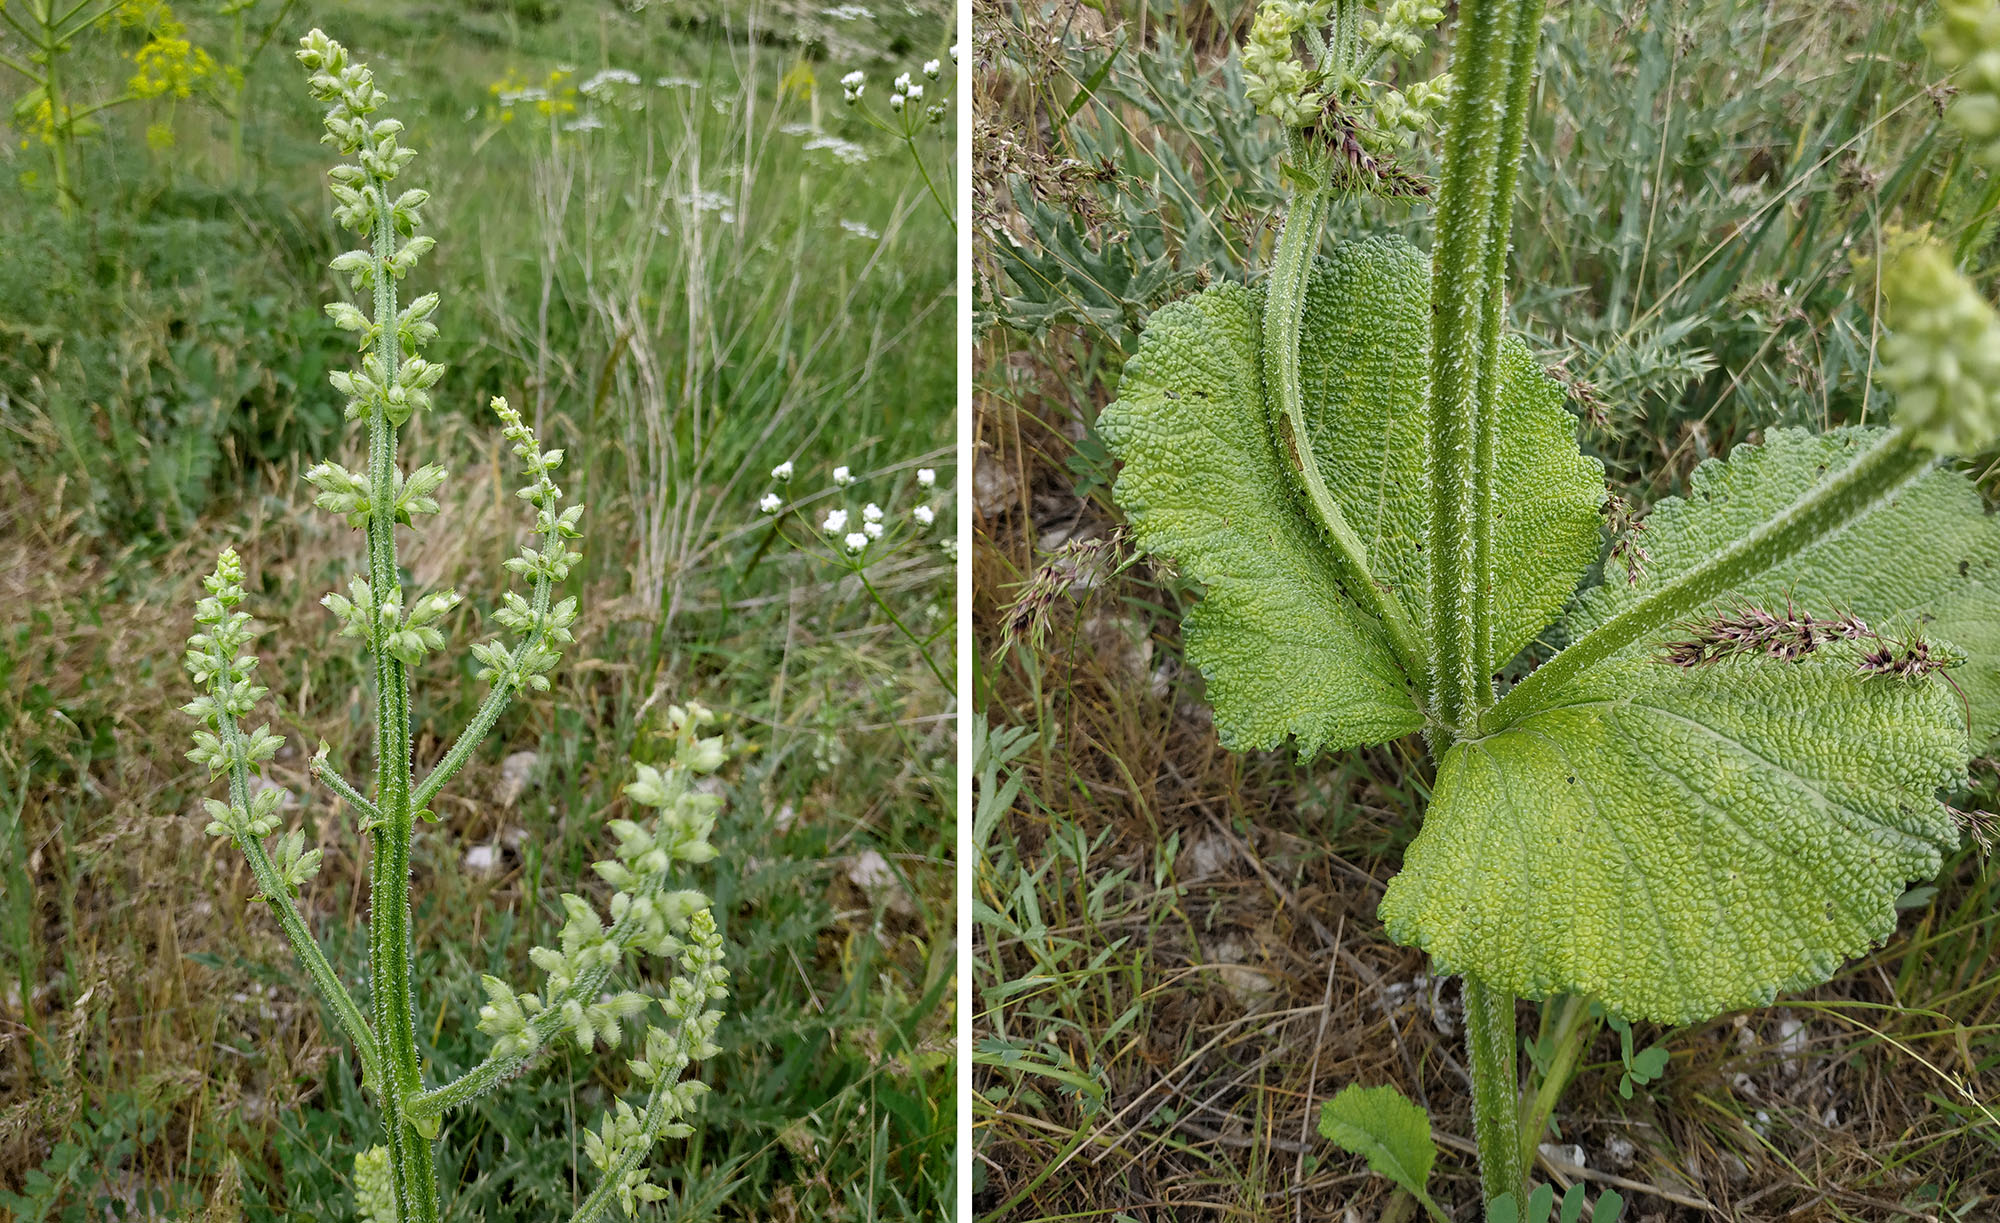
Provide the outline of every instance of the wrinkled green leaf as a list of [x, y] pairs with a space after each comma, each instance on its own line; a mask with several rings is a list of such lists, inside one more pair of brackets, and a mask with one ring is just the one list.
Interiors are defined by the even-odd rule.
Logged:
[[[1374, 622], [1342, 591], [1322, 536], [1295, 495], [1265, 400], [1261, 361], [1262, 291], [1225, 283], [1154, 313], [1098, 428], [1124, 465], [1115, 490], [1142, 549], [1171, 558], [1204, 586], [1204, 600], [1186, 617], [1187, 654], [1205, 675], [1223, 742], [1236, 749], [1267, 749], [1294, 735], [1301, 755], [1395, 738], [1423, 725], [1412, 688]], [[1370, 570], [1423, 631], [1429, 569], [1422, 546], [1427, 516], [1429, 259], [1401, 239], [1357, 239], [1317, 262], [1308, 284], [1300, 356], [1304, 416], [1314, 458], [1343, 514], [1365, 546]], [[1504, 346], [1498, 473], [1500, 493], [1496, 648], [1509, 658], [1555, 617], [1600, 549], [1601, 468], [1580, 455], [1560, 391], [1517, 340]]]
[[1360, 1087], [1352, 1084], [1324, 1103], [1319, 1124], [1320, 1135], [1347, 1151], [1364, 1157], [1370, 1169], [1407, 1191], [1436, 1216], [1443, 1217], [1425, 1188], [1437, 1154], [1427, 1114], [1393, 1086]]
[[[1307, 288], [1300, 365], [1302, 407], [1319, 470], [1349, 523], [1367, 546], [1370, 571], [1395, 593], [1420, 630], [1427, 634], [1429, 558], [1424, 546], [1431, 504], [1427, 463], [1431, 270], [1429, 256], [1398, 238], [1348, 240], [1317, 262]], [[1601, 550], [1600, 509], [1606, 495], [1602, 466], [1578, 452], [1575, 418], [1564, 408], [1565, 396], [1516, 337], [1502, 344], [1496, 458], [1496, 658], [1505, 663], [1556, 618]]]
[[1422, 726], [1412, 690], [1378, 631], [1341, 591], [1318, 533], [1296, 506], [1263, 412], [1259, 355], [1262, 300], [1244, 287], [1226, 283], [1155, 312], [1123, 375], [1118, 402], [1104, 409], [1098, 427], [1124, 464], [1115, 492], [1141, 548], [1170, 557], [1204, 586], [1204, 598], [1184, 619], [1185, 653], [1205, 675], [1223, 743], [1240, 750], [1269, 749], [1295, 734], [1301, 755], [1398, 738]]
[[1565, 686], [1546, 707], [1496, 734], [1455, 744], [1441, 761], [1432, 806], [1380, 908], [1392, 938], [1427, 949], [1442, 972], [1468, 973], [1522, 997], [1583, 993], [1626, 1017], [1680, 1023], [1771, 1000], [1776, 992], [1811, 986], [1891, 932], [1903, 884], [1935, 873], [1957, 832], [1936, 791], [1963, 778], [1969, 753], [1956, 700], [1943, 685], [1858, 675], [1856, 648], [1841, 642], [1793, 664], [1739, 657], [1690, 671], [1639, 658], [1614, 659]]
[[[1974, 737], [1982, 746], [2000, 732], [2000, 522], [1985, 511], [1976, 488], [1962, 476], [1943, 470], [1928, 475], [1893, 501], [1720, 601], [1745, 600], [1774, 611], [1790, 602], [1820, 618], [1849, 610], [1888, 636], [1921, 630], [1927, 639], [1949, 644], [1968, 657], [1951, 675], [1969, 700]], [[1710, 460], [1694, 470], [1687, 497], [1664, 500], [1647, 516], [1640, 542], [1651, 556], [1639, 581], [1631, 585], [1616, 579], [1587, 593], [1570, 619], [1571, 635], [1580, 635], [1770, 519], [1795, 502], [1827, 472], [1855, 459], [1881, 431], [1845, 427], [1819, 436], [1798, 429], [1772, 430], [1762, 446], [1739, 446], [1726, 461]], [[1657, 643], [1637, 644], [1627, 653], [1649, 655]]]

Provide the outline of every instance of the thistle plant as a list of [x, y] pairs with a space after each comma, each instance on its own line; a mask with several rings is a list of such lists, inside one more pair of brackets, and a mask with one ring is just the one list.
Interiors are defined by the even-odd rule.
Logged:
[[[2000, 321], [1942, 252], [1918, 236], [1885, 243], [1883, 378], [1897, 402], [1891, 423], [1814, 434], [1782, 428], [1694, 471], [1685, 497], [1658, 504], [1621, 555], [1606, 548], [1603, 468], [1581, 452], [1564, 390], [1504, 326], [1509, 224], [1542, 24], [1543, 0], [1467, 0], [1457, 7], [1430, 252], [1397, 238], [1346, 238], [1319, 255], [1327, 200], [1339, 195], [1407, 193], [1368, 127], [1363, 4], [1269, 2], [1260, 10], [1244, 60], [1250, 87], [1287, 132], [1292, 197], [1265, 281], [1219, 284], [1153, 314], [1099, 427], [1124, 465], [1115, 490], [1139, 548], [1170, 559], [1204, 589], [1183, 627], [1226, 745], [1247, 752], [1293, 742], [1301, 758], [1422, 733], [1436, 764], [1430, 809], [1379, 909], [1390, 935], [1462, 978], [1475, 1131], [1489, 1220], [1547, 1207], [1548, 1194], [1527, 1195], [1526, 1165], [1583, 1050], [1602, 1022], [1689, 1023], [1814, 985], [1891, 933], [1905, 884], [1934, 874], [1962, 831], [1943, 799], [2000, 729], [2000, 531], [1971, 483], [1940, 460], [1990, 446], [2000, 429], [1990, 398]], [[1525, 1097], [1517, 1080], [1516, 1003], [1540, 1002], [1539, 1080]], [[1396, 2], [1376, 22], [1417, 28], [1433, 12]], [[2000, 58], [2000, 21], [1983, 30], [1978, 55]], [[1585, 574], [1609, 558], [1610, 580], [1579, 592]], [[1563, 647], [1528, 670], [1543, 634]]]
[[[576, 562], [582, 506], [562, 507], [561, 450], [547, 449], [504, 399], [491, 403], [525, 475], [519, 494], [534, 510], [534, 539], [505, 564], [530, 590], [508, 594], [493, 616], [509, 635], [471, 647], [488, 692], [470, 723], [427, 774], [416, 776], [411, 743], [411, 669], [443, 647], [445, 619], [461, 600], [455, 592], [406, 593], [396, 557], [396, 528], [437, 512], [445, 470], [431, 463], [406, 471], [396, 454], [401, 430], [424, 411], [445, 368], [422, 357], [440, 300], [434, 292], [402, 304], [399, 289], [434, 243], [419, 231], [428, 193], [398, 183], [416, 153], [401, 143], [402, 123], [377, 116], [387, 99], [367, 68], [316, 29], [299, 43], [313, 97], [328, 105], [325, 139], [350, 159], [329, 171], [337, 221], [367, 244], [332, 260], [362, 300], [330, 303], [331, 320], [359, 337], [359, 367], [330, 376], [369, 440], [365, 471], [324, 461], [307, 472], [319, 505], [366, 533], [367, 569], [323, 603], [373, 658], [377, 771], [367, 796], [336, 769], [325, 744], [311, 761], [311, 775], [358, 814], [371, 851], [368, 1012], [359, 1007], [317, 943], [295, 898], [319, 870], [322, 850], [306, 850], [303, 829], [280, 833], [279, 790], [253, 784], [284, 741], [266, 725], [243, 729], [267, 690], [257, 682], [243, 567], [234, 550], [223, 552], [198, 606], [186, 666], [200, 693], [185, 709], [201, 723], [190, 758], [227, 782], [227, 798], [205, 800], [211, 834], [230, 837], [247, 857], [262, 894], [357, 1056], [382, 1121], [381, 1143], [355, 1159], [356, 1206], [375, 1223], [435, 1221], [441, 1208], [432, 1149], [444, 1114], [515, 1076], [558, 1039], [616, 1050], [633, 1033], [641, 1047], [629, 1070], [647, 1090], [642, 1104], [618, 1101], [584, 1145], [602, 1179], [573, 1217], [595, 1220], [616, 1201], [627, 1213], [666, 1192], [646, 1180], [646, 1155], [659, 1137], [684, 1135], [704, 1085], [682, 1077], [691, 1063], [711, 1056], [727, 980], [718, 928], [701, 892], [669, 887], [675, 864], [698, 865], [715, 857], [708, 838], [722, 799], [694, 787], [727, 758], [721, 737], [701, 735], [714, 716], [695, 704], [669, 711], [674, 757], [657, 768], [642, 764], [625, 792], [644, 815], [610, 821], [618, 847], [594, 869], [613, 890], [607, 921], [590, 899], [566, 893], [560, 946], [529, 953], [546, 980], [529, 994], [487, 976], [479, 1028], [493, 1040], [487, 1058], [453, 1081], [431, 1086], [417, 1052], [411, 967], [410, 854], [414, 828], [520, 692], [545, 691], [578, 614], [576, 598], [555, 595]], [[649, 955], [671, 968], [664, 994], [609, 989], [613, 975]]]

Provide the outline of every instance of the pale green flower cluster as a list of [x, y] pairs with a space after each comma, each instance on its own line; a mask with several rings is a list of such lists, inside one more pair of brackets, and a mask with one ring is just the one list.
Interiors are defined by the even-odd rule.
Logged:
[[[448, 590], [424, 595], [404, 614], [401, 588], [394, 589], [376, 606], [369, 583], [357, 577], [349, 582], [349, 597], [330, 592], [321, 601], [342, 623], [341, 636], [360, 638], [372, 649], [377, 647], [406, 666], [415, 666], [428, 652], [441, 648], [444, 640], [438, 622], [462, 601], [458, 593]], [[370, 606], [376, 607], [371, 624]]]
[[[372, 510], [372, 485], [367, 474], [353, 472], [334, 462], [320, 462], [306, 471], [305, 479], [318, 490], [314, 502], [317, 507], [345, 516], [349, 526], [365, 529]], [[408, 526], [415, 514], [437, 514], [440, 507], [435, 495], [446, 479], [446, 470], [437, 464], [425, 464], [405, 477], [399, 470], [394, 474], [395, 486], [393, 501], [395, 522]]]
[[[378, 248], [391, 246], [376, 231], [383, 222], [390, 184], [417, 154], [397, 141], [404, 124], [391, 118], [371, 123], [367, 118], [387, 100], [366, 65], [350, 63], [346, 49], [316, 29], [303, 40], [296, 58], [313, 73], [308, 86], [315, 99], [332, 104], [324, 119], [325, 141], [356, 161], [329, 170], [336, 221], [360, 237], [377, 239]], [[360, 371], [338, 371], [331, 375], [332, 384], [348, 397], [348, 419], [367, 420], [379, 409], [398, 427], [430, 404], [429, 390], [444, 374], [444, 366], [425, 361], [418, 353], [420, 345], [437, 334], [428, 319], [439, 303], [437, 294], [425, 294], [394, 316], [393, 335], [383, 335], [385, 309], [379, 308], [374, 322], [351, 302], [330, 303], [326, 310], [337, 326], [360, 334], [366, 354]], [[356, 292], [376, 292], [378, 307], [389, 300], [377, 285], [378, 267], [399, 283], [436, 244], [433, 238], [415, 233], [428, 192], [409, 189], [390, 201], [386, 219], [402, 242], [389, 251], [349, 250], [332, 260], [331, 270], [347, 274]]]
[[1949, 255], [1936, 245], [1911, 235], [1892, 242], [1881, 271], [1889, 333], [1881, 344], [1882, 380], [1897, 392], [1897, 417], [1921, 446], [1941, 454], [1973, 454], [2000, 436], [2000, 315], [1952, 265]]
[[1320, 68], [1309, 69], [1300, 60], [1296, 44], [1303, 32], [1323, 27], [1332, 9], [1333, 0], [1265, 0], [1255, 15], [1242, 55], [1247, 95], [1261, 113], [1271, 116], [1290, 129], [1308, 126], [1318, 115], [1327, 95], [1321, 87], [1326, 73]]
[[565, 457], [562, 449], [542, 450], [536, 436], [504, 398], [494, 398], [491, 405], [523, 466], [529, 482], [516, 494], [536, 508], [535, 534], [542, 546], [524, 546], [519, 555], [504, 562], [508, 571], [533, 582], [531, 599], [509, 591], [494, 618], [521, 638], [511, 652], [498, 640], [475, 643], [470, 650], [482, 665], [477, 676], [495, 686], [548, 691], [547, 673], [560, 660], [560, 647], [573, 641], [571, 629], [579, 615], [578, 600], [572, 596], [550, 605], [552, 589], [582, 557], [564, 542], [579, 537], [582, 506], [559, 509], [563, 494], [552, 478]]
[[1364, 21], [1361, 26], [1361, 37], [1372, 56], [1393, 54], [1408, 58], [1418, 56], [1423, 50], [1423, 35], [1436, 28], [1445, 19], [1442, 7], [1423, 0], [1393, 0], [1378, 20]]
[[357, 1215], [365, 1223], [397, 1223], [398, 1219], [388, 1149], [378, 1145], [355, 1156], [353, 1185]]
[[673, 863], [701, 864], [713, 859], [716, 852], [709, 840], [723, 798], [694, 789], [694, 779], [723, 765], [728, 755], [721, 737], [701, 737], [698, 732], [713, 723], [714, 715], [698, 703], [668, 711], [677, 747], [675, 757], [663, 770], [640, 764], [636, 781], [626, 787], [627, 796], [658, 813], [645, 823], [619, 818], [608, 825], [618, 841], [615, 857], [594, 863], [596, 874], [615, 887], [608, 926], [588, 900], [570, 893], [561, 897], [568, 916], [558, 948], [535, 947], [529, 958], [546, 976], [541, 994], [517, 994], [507, 983], [489, 975], [482, 979], [489, 1001], [480, 1011], [480, 1028], [495, 1039], [494, 1057], [506, 1060], [525, 1058], [564, 1031], [583, 1049], [601, 1041], [614, 1046], [621, 1041], [626, 1024], [644, 1012], [653, 999], [635, 991], [599, 996], [610, 971], [630, 955], [643, 953], [666, 959], [687, 953], [690, 925], [707, 911], [707, 898], [698, 891], [666, 888]]
[[681, 971], [660, 1003], [662, 1011], [675, 1024], [671, 1030], [653, 1026], [647, 1029], [643, 1056], [628, 1063], [636, 1079], [650, 1085], [648, 1104], [642, 1112], [621, 1099], [604, 1117], [597, 1132], [585, 1131], [585, 1156], [605, 1174], [605, 1180], [628, 1217], [638, 1217], [638, 1202], [654, 1203], [667, 1195], [664, 1189], [650, 1183], [643, 1161], [657, 1138], [685, 1138], [693, 1131], [682, 1118], [690, 1116], [709, 1087], [700, 1081], [680, 1081], [680, 1077], [691, 1062], [713, 1057], [721, 1051], [713, 1039], [723, 1014], [710, 1004], [726, 1000], [728, 973], [722, 966], [722, 944], [710, 910], [702, 907], [689, 921], [686, 944], [679, 961]]
[[[190, 637], [183, 665], [198, 689], [206, 690], [181, 709], [202, 723], [187, 758], [208, 768], [211, 778], [242, 769], [245, 776], [261, 773], [262, 763], [274, 757], [283, 740], [265, 724], [246, 734], [238, 724], [268, 690], [252, 678], [257, 659], [246, 651], [254, 636], [249, 613], [237, 609], [245, 597], [241, 560], [232, 548], [221, 553], [216, 570], [203, 581], [207, 594], [197, 602], [196, 621], [203, 627]], [[205, 798], [204, 805], [211, 818], [207, 832], [244, 839], [266, 836], [278, 828], [277, 808], [283, 793], [275, 788], [250, 795], [233, 791], [229, 802]]]
[[[1334, 0], [1267, 0], [1257, 11], [1242, 54], [1247, 96], [1262, 112], [1289, 128], [1307, 128], [1320, 119], [1330, 99], [1355, 102], [1348, 117], [1361, 148], [1372, 157], [1387, 157], [1407, 147], [1415, 133], [1432, 129], [1451, 88], [1448, 74], [1401, 89], [1371, 78], [1375, 68], [1390, 58], [1414, 58], [1424, 51], [1424, 36], [1444, 20], [1443, 9], [1427, 0], [1392, 0], [1378, 17], [1355, 25], [1360, 0], [1353, 0], [1336, 15]], [[1318, 63], [1309, 67], [1300, 57], [1300, 39], [1311, 45]]]
[[1959, 73], [1955, 82], [1959, 91], [1947, 107], [1946, 118], [1963, 133], [1979, 160], [1990, 165], [2000, 165], [2000, 0], [1941, 0], [1939, 23], [1925, 31], [1924, 39], [1940, 65]]
[[1380, 126], [1377, 132], [1368, 134], [1378, 138], [1377, 146], [1369, 150], [1378, 154], [1406, 146], [1417, 133], [1434, 129], [1450, 95], [1451, 78], [1448, 72], [1428, 81], [1414, 82], [1406, 92], [1389, 86], [1381, 87], [1374, 100], [1375, 119]]

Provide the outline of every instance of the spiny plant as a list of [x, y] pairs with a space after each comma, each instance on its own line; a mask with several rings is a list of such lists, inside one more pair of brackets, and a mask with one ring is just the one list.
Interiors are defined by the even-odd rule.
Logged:
[[[1318, 256], [1328, 201], [1347, 194], [1403, 194], [1419, 183], [1396, 166], [1359, 0], [1266, 0], [1244, 53], [1246, 90], [1285, 130], [1290, 203], [1263, 283], [1221, 283], [1153, 314], [1099, 425], [1123, 467], [1114, 491], [1140, 549], [1171, 559], [1204, 589], [1183, 627], [1227, 746], [1262, 751], [1292, 739], [1301, 758], [1422, 732], [1437, 763], [1429, 812], [1379, 910], [1390, 935], [1462, 978], [1476, 1141], [1489, 1220], [1548, 1208], [1527, 1192], [1526, 1166], [1581, 1049], [1605, 1018], [1689, 1023], [1817, 983], [1891, 933], [1904, 884], [1935, 874], [1961, 827], [1939, 792], [1959, 786], [2000, 725], [2000, 526], [1943, 456], [1974, 453], [1999, 436], [2000, 317], [1922, 233], [1893, 236], [1862, 270], [1886, 303], [1881, 380], [1895, 393], [1894, 421], [1822, 433], [1780, 429], [1694, 471], [1686, 491], [1607, 543], [1602, 466], [1581, 453], [1564, 391], [1503, 324], [1509, 225], [1542, 27], [1543, 0], [1464, 0], [1453, 34], [1431, 252], [1394, 238], [1348, 238]], [[1935, 42], [1946, 65], [2000, 63], [2000, 3], [1952, 3]], [[1555, 1068], [1525, 1100], [1517, 1080], [1516, 1000], [1542, 1003], [1537, 1065]], [[1953, 110], [1971, 139], [1991, 143], [1994, 88], [1976, 73]], [[1396, 2], [1372, 26], [1415, 36], [1440, 9]]]
[[[647, 1180], [646, 1157], [657, 1138], [683, 1136], [705, 1084], [680, 1077], [691, 1062], [713, 1056], [727, 980], [719, 931], [702, 893], [668, 887], [674, 863], [701, 864], [716, 856], [708, 838], [722, 800], [693, 786], [726, 760], [722, 739], [699, 734], [714, 716], [696, 704], [669, 711], [675, 754], [663, 769], [641, 764], [625, 794], [652, 815], [609, 822], [619, 846], [594, 870], [614, 890], [608, 924], [590, 900], [567, 893], [560, 947], [534, 947], [529, 958], [546, 976], [540, 993], [524, 993], [488, 975], [479, 1027], [494, 1040], [487, 1058], [449, 1084], [427, 1086], [413, 1026], [410, 876], [413, 829], [519, 692], [544, 691], [578, 614], [577, 599], [553, 597], [575, 563], [581, 506], [564, 507], [554, 476], [564, 452], [547, 449], [503, 398], [491, 403], [527, 477], [519, 495], [535, 509], [535, 538], [505, 565], [532, 587], [526, 597], [510, 591], [494, 617], [515, 639], [482, 641], [470, 648], [490, 692], [444, 757], [419, 780], [412, 765], [410, 670], [444, 645], [442, 620], [461, 600], [451, 590], [407, 596], [397, 564], [395, 528], [438, 510], [445, 469], [430, 463], [405, 472], [396, 453], [401, 428], [427, 408], [444, 368], [421, 357], [440, 298], [432, 292], [401, 306], [398, 287], [434, 243], [418, 231], [428, 194], [395, 184], [416, 153], [400, 143], [400, 121], [373, 117], [387, 100], [368, 69], [317, 28], [299, 43], [313, 97], [328, 104], [325, 139], [352, 160], [330, 170], [336, 220], [369, 244], [332, 260], [373, 311], [342, 299], [326, 307], [336, 325], [359, 336], [360, 367], [330, 376], [368, 436], [368, 466], [360, 473], [326, 461], [308, 471], [318, 504], [366, 533], [367, 572], [323, 602], [374, 659], [376, 766], [372, 798], [340, 775], [323, 743], [311, 763], [312, 775], [358, 814], [370, 848], [369, 1013], [364, 1013], [320, 949], [294, 896], [318, 871], [323, 850], [306, 850], [303, 828], [280, 834], [281, 789], [261, 782], [261, 768], [283, 744], [268, 726], [242, 727], [267, 689], [255, 682], [243, 565], [233, 550], [224, 551], [200, 601], [185, 664], [201, 694], [184, 709], [202, 723], [189, 758], [228, 780], [227, 799], [205, 799], [211, 834], [232, 838], [246, 856], [263, 895], [357, 1056], [380, 1113], [383, 1142], [355, 1160], [356, 1196], [362, 1216], [380, 1223], [437, 1220], [442, 1209], [432, 1150], [444, 1115], [515, 1075], [564, 1034], [582, 1048], [616, 1047], [643, 1022], [642, 1052], [629, 1069], [648, 1089], [642, 1105], [619, 1100], [583, 1145], [603, 1177], [573, 1218], [595, 1220], [615, 1201], [629, 1213], [667, 1192]], [[635, 990], [605, 993], [614, 973], [644, 955], [678, 966], [661, 997]], [[649, 1020], [656, 1004], [667, 1025]]]

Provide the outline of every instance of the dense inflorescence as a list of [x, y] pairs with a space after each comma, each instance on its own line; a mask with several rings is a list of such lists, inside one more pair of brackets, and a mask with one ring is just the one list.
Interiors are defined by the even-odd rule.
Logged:
[[1971, 454], [2000, 437], [2000, 316], [1939, 247], [1914, 235], [1903, 235], [1892, 241], [1881, 272], [1889, 333], [1881, 344], [1882, 380], [1897, 393], [1896, 415], [1920, 445], [1943, 454]]
[[[373, 117], [386, 100], [370, 71], [317, 29], [300, 42], [313, 96], [327, 104], [325, 140], [353, 159], [330, 172], [336, 220], [370, 244], [331, 261], [368, 307], [342, 299], [326, 306], [334, 325], [359, 336], [359, 367], [330, 375], [351, 420], [367, 426], [367, 470], [322, 461], [306, 473], [317, 504], [367, 534], [367, 570], [322, 602], [375, 659], [377, 768], [373, 798], [340, 776], [324, 743], [310, 761], [311, 775], [359, 812], [372, 844], [369, 949], [372, 1019], [363, 1014], [325, 957], [292, 896], [317, 872], [322, 856], [299, 828], [277, 837], [286, 791], [251, 781], [283, 743], [266, 725], [246, 735], [239, 725], [267, 691], [256, 683], [241, 561], [224, 551], [199, 603], [185, 665], [202, 692], [185, 710], [201, 722], [190, 758], [229, 778], [229, 800], [205, 799], [210, 832], [236, 840], [302, 963], [359, 1052], [365, 1085], [378, 1104], [387, 1141], [355, 1158], [356, 1207], [372, 1223], [429, 1223], [440, 1216], [433, 1151], [443, 1113], [503, 1082], [560, 1034], [584, 1048], [614, 1047], [657, 1006], [666, 1025], [644, 1024], [644, 1055], [631, 1070], [651, 1091], [643, 1110], [621, 1102], [586, 1143], [605, 1178], [575, 1217], [587, 1223], [617, 1200], [628, 1212], [663, 1195], [639, 1167], [657, 1137], [688, 1132], [685, 1120], [706, 1088], [679, 1078], [690, 1062], [712, 1056], [727, 981], [720, 934], [701, 892], [669, 887], [672, 867], [708, 862], [720, 794], [694, 785], [728, 760], [722, 736], [701, 734], [715, 716], [694, 703], [668, 713], [676, 754], [662, 769], [641, 764], [626, 794], [652, 817], [611, 821], [618, 849], [595, 869], [613, 887], [608, 922], [584, 896], [562, 896], [567, 919], [556, 947], [535, 947], [529, 957], [546, 976], [541, 994], [518, 994], [490, 976], [479, 1026], [495, 1039], [490, 1057], [456, 1081], [427, 1090], [412, 1023], [409, 863], [413, 821], [470, 757], [516, 695], [550, 689], [549, 673], [572, 640], [579, 602], [554, 596], [576, 563], [582, 506], [566, 507], [554, 475], [563, 462], [502, 398], [491, 403], [526, 478], [518, 495], [535, 510], [533, 537], [504, 567], [529, 584], [529, 593], [506, 592], [493, 617], [513, 641], [488, 640], [470, 648], [489, 690], [469, 725], [420, 784], [412, 775], [410, 668], [444, 647], [448, 618], [463, 600], [451, 590], [409, 596], [396, 557], [395, 527], [439, 511], [445, 470], [429, 463], [404, 474], [396, 455], [398, 431], [424, 409], [445, 368], [422, 357], [441, 298], [433, 292], [399, 307], [396, 287], [432, 244], [418, 229], [428, 193], [391, 187], [415, 154], [400, 143], [401, 122]], [[666, 962], [664, 997], [641, 989], [607, 990], [610, 975], [642, 953]]]

